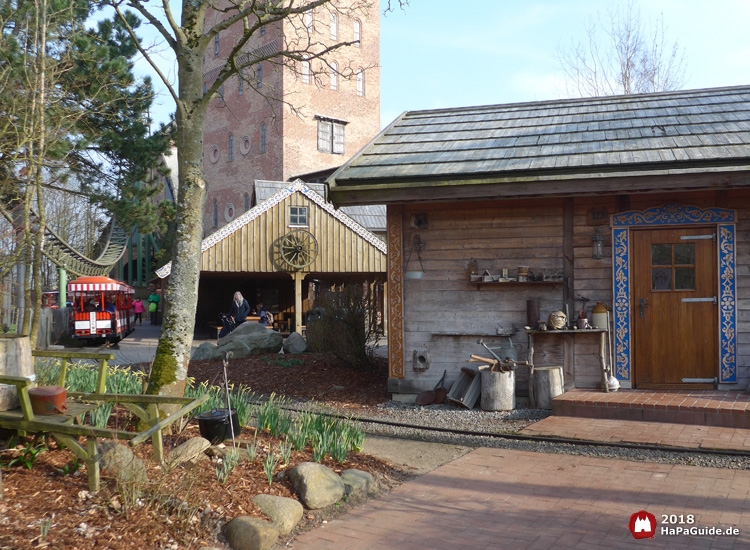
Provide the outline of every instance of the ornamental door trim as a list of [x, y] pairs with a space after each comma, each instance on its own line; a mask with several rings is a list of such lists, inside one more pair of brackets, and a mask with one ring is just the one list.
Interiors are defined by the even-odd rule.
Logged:
[[736, 211], [722, 208], [701, 208], [673, 202], [662, 206], [639, 211], [630, 211], [612, 215], [611, 219], [613, 251], [613, 302], [615, 353], [614, 364], [616, 377], [628, 388], [632, 382], [632, 315], [630, 234], [631, 228], [661, 227], [668, 226], [715, 225], [717, 238], [719, 301], [718, 315], [719, 337], [719, 383], [737, 383], [737, 296], [736, 273]]

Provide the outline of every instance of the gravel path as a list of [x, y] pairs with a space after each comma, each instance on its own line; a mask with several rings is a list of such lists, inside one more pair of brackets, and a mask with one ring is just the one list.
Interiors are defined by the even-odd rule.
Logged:
[[[591, 457], [701, 466], [718, 468], [750, 470], [750, 456], [738, 454], [687, 452], [666, 449], [660, 450], [638, 447], [621, 447], [509, 439], [478, 435], [455, 434], [410, 427], [392, 426], [367, 421], [363, 417], [362, 422], [367, 434], [391, 438], [391, 445], [401, 445], [403, 454], [408, 454], [409, 441], [437, 443], [450, 446], [444, 454], [450, 460], [462, 454], [461, 450], [479, 447], [490, 447], [549, 453], [563, 453]], [[531, 409], [518, 409], [507, 412], [491, 412], [458, 408], [451, 405], [434, 405], [427, 407], [390, 402], [367, 412], [369, 419], [405, 424], [479, 432], [515, 434], [528, 425], [549, 416], [550, 412]], [[426, 452], [420, 451], [415, 454], [422, 460], [427, 460]], [[424, 469], [422, 462], [411, 465], [417, 469]], [[393, 455], [398, 456], [394, 449]]]

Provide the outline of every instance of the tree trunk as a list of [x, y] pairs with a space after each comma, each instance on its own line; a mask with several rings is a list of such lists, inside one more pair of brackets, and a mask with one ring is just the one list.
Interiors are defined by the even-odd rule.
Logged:
[[206, 185], [203, 176], [203, 133], [206, 105], [203, 101], [202, 84], [202, 51], [184, 46], [177, 53], [179, 76], [179, 100], [176, 111], [179, 184], [177, 207], [176, 231], [170, 279], [165, 297], [164, 315], [161, 333], [152, 370], [148, 393], [166, 395], [181, 395], [184, 390], [194, 330], [200, 269], [201, 245], [203, 234], [203, 215], [206, 197]]

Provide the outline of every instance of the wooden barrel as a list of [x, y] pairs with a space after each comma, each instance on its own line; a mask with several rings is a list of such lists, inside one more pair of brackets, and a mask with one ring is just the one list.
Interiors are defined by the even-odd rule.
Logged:
[[532, 382], [536, 409], [552, 409], [552, 398], [564, 393], [564, 387], [563, 366], [544, 366], [534, 368], [533, 378]]
[[498, 411], [513, 410], [515, 407], [515, 371], [503, 372], [495, 372], [488, 370], [481, 370], [481, 409], [488, 411]]
[[[8, 376], [27, 377], [33, 379], [34, 371], [29, 336], [12, 335], [2, 334], [0, 338], [0, 374]], [[19, 406], [16, 387], [12, 385], [0, 385], [0, 411], [12, 410]]]

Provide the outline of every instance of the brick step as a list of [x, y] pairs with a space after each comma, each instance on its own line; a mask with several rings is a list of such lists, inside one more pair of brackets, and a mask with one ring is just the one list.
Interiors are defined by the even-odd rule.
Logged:
[[583, 390], [575, 389], [554, 398], [552, 404], [552, 414], [556, 416], [582, 417], [589, 418], [672, 423], [750, 429], [750, 395], [742, 391], [699, 391], [695, 390], [675, 391], [620, 390], [616, 392], [606, 393], [595, 390]]

